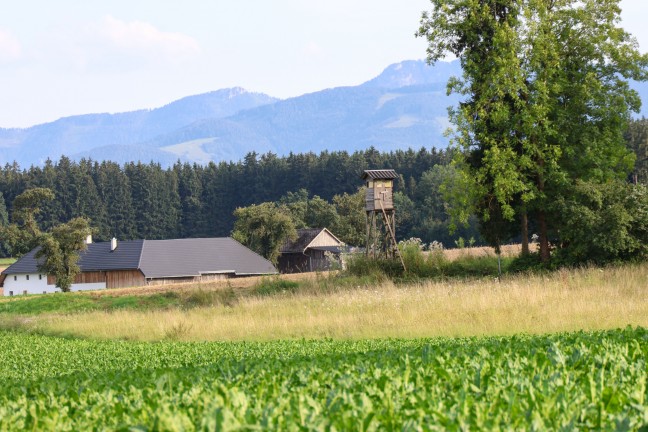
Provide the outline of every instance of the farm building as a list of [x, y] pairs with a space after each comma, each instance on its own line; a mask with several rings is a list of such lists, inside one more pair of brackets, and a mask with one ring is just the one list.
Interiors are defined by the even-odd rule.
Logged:
[[327, 270], [330, 268], [331, 262], [327, 257], [327, 253], [332, 254], [335, 260], [339, 261], [340, 249], [344, 244], [326, 228], [315, 228], [311, 229], [301, 229], [297, 230], [297, 238], [293, 241], [286, 242], [282, 247], [278, 262], [278, 266], [281, 273], [294, 273]]
[[[103, 289], [172, 283], [203, 281], [257, 275], [275, 274], [278, 272], [270, 262], [231, 238], [206, 238], [163, 240], [139, 240], [90, 243], [85, 251], [80, 252], [79, 265], [81, 272], [76, 278], [71, 291]], [[5, 296], [24, 294], [35, 294], [52, 293], [59, 291], [52, 276], [40, 274], [35, 256], [37, 249], [33, 249], [0, 274], [0, 285], [3, 289]]]

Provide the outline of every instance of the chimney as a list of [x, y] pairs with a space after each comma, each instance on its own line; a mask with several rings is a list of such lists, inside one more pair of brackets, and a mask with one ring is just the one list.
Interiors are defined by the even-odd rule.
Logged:
[[91, 244], [93, 241], [92, 235], [90, 233], [86, 238], [85, 243], [87, 244]]
[[114, 236], [111, 240], [111, 242], [110, 246], [111, 252], [114, 251], [117, 247], [117, 240]]

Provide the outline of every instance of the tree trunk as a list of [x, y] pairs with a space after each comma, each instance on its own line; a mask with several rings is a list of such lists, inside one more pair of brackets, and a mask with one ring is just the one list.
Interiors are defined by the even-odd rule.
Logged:
[[521, 217], [522, 217], [521, 224], [521, 233], [522, 237], [521, 246], [522, 247], [521, 254], [524, 256], [529, 255], [530, 251], [529, 250], [528, 224], [528, 218], [526, 210], [523, 210]]
[[[550, 258], [549, 243], [548, 239], [546, 215], [544, 210], [539, 210], [538, 215], [539, 243], [540, 241], [540, 258], [543, 263], [547, 263]], [[538, 175], [538, 189], [541, 194], [544, 190], [545, 186], [543, 168], [544, 170], [544, 161], [541, 157], [538, 161], [539, 172]]]
[[541, 210], [538, 214], [539, 242], [540, 242], [540, 258], [543, 263], [547, 263], [550, 257], [549, 244], [547, 230], [546, 217], [545, 212]]

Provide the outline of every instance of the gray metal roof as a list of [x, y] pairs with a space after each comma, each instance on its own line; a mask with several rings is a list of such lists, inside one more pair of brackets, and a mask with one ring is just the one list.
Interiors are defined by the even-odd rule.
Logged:
[[145, 241], [139, 268], [147, 278], [154, 278], [196, 276], [207, 273], [233, 273], [237, 275], [273, 274], [278, 273], [272, 263], [231, 238], [206, 238], [163, 240], [149, 240]]
[[[117, 247], [114, 251], [110, 252], [110, 242], [89, 243], [86, 250], [80, 252], [78, 264], [82, 271], [119, 270], [138, 269], [142, 246], [145, 240], [134, 240], [130, 241], [118, 241]], [[1, 273], [6, 274], [23, 274], [27, 273], [32, 274], [39, 273], [38, 264], [35, 255], [40, 248], [36, 248], [23, 256]]]
[[[86, 250], [80, 253], [79, 266], [82, 271], [128, 270], [140, 269], [146, 278], [197, 276], [207, 273], [233, 273], [237, 275], [274, 274], [278, 272], [270, 262], [231, 238], [202, 238], [198, 239], [148, 240], [118, 241], [115, 251], [110, 252], [110, 242], [91, 243]], [[2, 272], [2, 274], [31, 274], [38, 273], [37, 262], [34, 256], [39, 248], [35, 248]]]
[[14, 263], [5, 269], [1, 274], [34, 274], [38, 273], [37, 264], [35, 257], [34, 257], [39, 248], [36, 248], [24, 255], [20, 258]]
[[133, 270], [138, 269], [142, 249], [145, 240], [131, 240], [129, 241], [117, 241], [117, 246], [114, 251], [110, 251], [110, 242], [91, 243], [86, 250], [80, 253], [79, 265], [82, 271], [115, 270]]
[[383, 169], [381, 170], [364, 170], [362, 177], [364, 179], [370, 178], [371, 179], [394, 179], [398, 177], [394, 169]]
[[308, 246], [323, 230], [323, 228], [308, 228], [304, 229], [297, 229], [297, 238], [292, 241], [288, 241], [283, 245], [281, 249], [281, 253], [303, 253]]

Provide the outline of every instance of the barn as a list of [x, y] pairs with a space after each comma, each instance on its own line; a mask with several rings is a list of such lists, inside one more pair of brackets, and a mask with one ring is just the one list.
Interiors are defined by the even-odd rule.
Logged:
[[[277, 274], [277, 270], [269, 261], [229, 237], [223, 238], [209, 238], [158, 240], [140, 240], [100, 242], [87, 244], [87, 250], [80, 252], [79, 263], [81, 271], [71, 288], [71, 291], [90, 290], [186, 282], [206, 281], [257, 275]], [[0, 284], [5, 296], [24, 294], [37, 294], [54, 293], [59, 291], [52, 276], [40, 273], [35, 255], [38, 249], [34, 249], [3, 271], [0, 275]]]
[[334, 260], [339, 261], [339, 255], [344, 244], [326, 228], [309, 228], [297, 230], [297, 237], [295, 240], [286, 242], [282, 247], [278, 262], [278, 266], [281, 273], [292, 273], [318, 271], [329, 270], [332, 261], [327, 257], [327, 252], [333, 256]]

